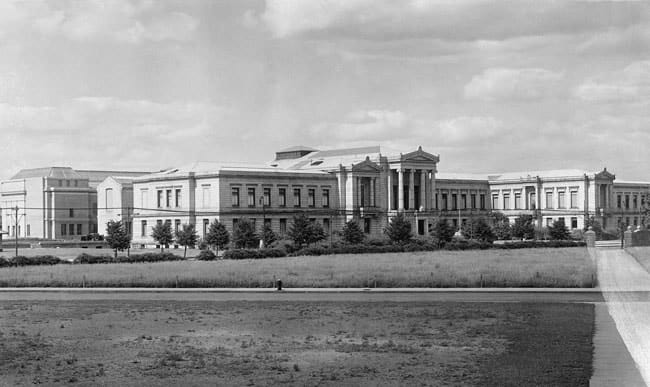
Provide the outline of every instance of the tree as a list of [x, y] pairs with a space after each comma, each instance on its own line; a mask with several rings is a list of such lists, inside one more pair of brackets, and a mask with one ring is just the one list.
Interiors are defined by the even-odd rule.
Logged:
[[249, 220], [245, 218], [239, 218], [234, 227], [233, 232], [232, 239], [234, 244], [236, 248], [254, 248], [258, 246], [259, 240], [257, 233], [256, 233], [254, 224]]
[[533, 215], [519, 215], [515, 220], [514, 224], [512, 225], [511, 230], [512, 235], [516, 238], [529, 239], [533, 239], [535, 236], [535, 231], [533, 223]]
[[164, 247], [168, 245], [173, 242], [173, 237], [171, 228], [171, 224], [168, 222], [161, 222], [152, 228], [152, 236], [155, 241], [159, 244], [161, 248], [161, 252], [164, 251]]
[[110, 247], [114, 250], [114, 254], [116, 258], [118, 251], [124, 251], [130, 247], [131, 238], [127, 231], [125, 225], [120, 221], [114, 221], [112, 220], [107, 223], [106, 234], [106, 240]]
[[549, 235], [552, 240], [564, 240], [569, 239], [570, 235], [569, 231], [565, 224], [563, 219], [561, 218], [555, 221], [554, 221], [552, 225], [548, 227]]
[[349, 220], [351, 221], [346, 222], [341, 232], [342, 237], [345, 242], [351, 244], [359, 244], [363, 242], [365, 236], [358, 223], [353, 220]]
[[198, 239], [198, 236], [194, 225], [190, 224], [184, 224], [181, 229], [175, 232], [176, 243], [179, 245], [184, 246], [184, 258], [186, 258], [187, 247], [190, 246], [194, 247]]
[[399, 212], [397, 215], [391, 218], [389, 224], [385, 227], [384, 232], [389, 238], [393, 243], [405, 243], [409, 241], [414, 237], [411, 231], [411, 223], [408, 221], [403, 213]]
[[226, 245], [230, 242], [230, 236], [224, 224], [215, 219], [210, 225], [207, 235], [205, 237], [205, 241], [211, 248], [216, 249], [217, 256], [220, 249], [224, 249]]
[[310, 221], [305, 214], [300, 214], [293, 217], [293, 221], [289, 229], [287, 234], [297, 248], [300, 248], [304, 245], [308, 245], [319, 241], [325, 239], [326, 235], [320, 223]]
[[440, 247], [444, 246], [447, 243], [451, 241], [455, 233], [454, 229], [451, 227], [446, 219], [439, 218], [433, 226], [432, 233], [435, 243]]
[[592, 231], [594, 231], [597, 239], [601, 239], [603, 232], [602, 225], [592, 216], [585, 221], [585, 224], [584, 231], [588, 231], [590, 226], [592, 229]]
[[274, 242], [278, 240], [278, 236], [277, 235], [272, 229], [271, 224], [267, 223], [265, 223], [262, 228], [261, 234], [261, 238], [265, 247], [267, 247], [274, 243]]
[[461, 231], [466, 238], [486, 242], [492, 243], [496, 238], [490, 226], [484, 217], [476, 217], [474, 218], [470, 218], [462, 227]]
[[511, 238], [511, 227], [508, 219], [503, 213], [499, 212], [494, 212], [491, 214], [492, 230], [496, 238], [500, 240], [506, 240]]

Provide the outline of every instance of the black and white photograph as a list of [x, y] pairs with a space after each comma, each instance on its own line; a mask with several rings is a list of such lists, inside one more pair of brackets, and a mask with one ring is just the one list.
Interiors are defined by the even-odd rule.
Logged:
[[27, 386], [650, 386], [650, 1], [580, 0], [1, 0], [0, 11], [0, 387]]

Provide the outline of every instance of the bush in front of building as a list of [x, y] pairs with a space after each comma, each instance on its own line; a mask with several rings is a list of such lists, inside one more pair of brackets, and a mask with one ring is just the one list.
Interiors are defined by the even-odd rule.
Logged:
[[57, 257], [49, 255], [43, 255], [41, 256], [34, 256], [30, 257], [22, 256], [18, 256], [7, 259], [9, 266], [27, 266], [48, 265], [52, 265], [68, 263], [68, 261], [63, 260]]
[[562, 218], [553, 222], [553, 224], [548, 228], [549, 232], [549, 235], [552, 240], [565, 240], [570, 239], [570, 233], [564, 222]]
[[204, 261], [211, 261], [217, 259], [217, 255], [213, 252], [210, 250], [202, 250], [196, 257], [197, 260]]
[[343, 241], [348, 244], [359, 244], [363, 242], [365, 235], [356, 221], [350, 220], [344, 224], [344, 226], [341, 232], [341, 236]]
[[98, 264], [113, 263], [114, 257], [106, 255], [101, 255], [99, 256], [82, 253], [73, 260], [73, 264]]
[[404, 214], [400, 212], [395, 216], [391, 218], [387, 226], [385, 227], [384, 232], [388, 237], [392, 243], [403, 244], [407, 243], [413, 239], [413, 235], [411, 229], [411, 222], [407, 220]]
[[288, 255], [284, 249], [276, 248], [264, 248], [262, 249], [234, 249], [228, 250], [224, 253], [223, 258], [236, 260], [243, 259], [252, 259], [273, 258], [284, 257]]
[[78, 264], [94, 264], [117, 263], [147, 263], [183, 260], [183, 257], [170, 253], [165, 252], [161, 253], [157, 252], [153, 253], [135, 254], [128, 256], [111, 257], [106, 255], [96, 256], [84, 253], [81, 254], [73, 260], [73, 263]]

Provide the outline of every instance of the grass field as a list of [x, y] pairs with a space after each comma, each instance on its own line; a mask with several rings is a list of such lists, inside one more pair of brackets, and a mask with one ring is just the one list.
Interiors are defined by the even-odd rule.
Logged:
[[632, 247], [626, 248], [626, 251], [636, 258], [636, 259], [646, 270], [650, 272], [650, 246], [645, 246], [643, 247]]
[[183, 287], [271, 287], [275, 279], [282, 279], [285, 287], [529, 287], [594, 287], [595, 269], [586, 248], [444, 251], [427, 252], [294, 257], [254, 260], [223, 260], [210, 262], [190, 261], [137, 264], [68, 265], [0, 268], [0, 287], [27, 286], [68, 287]]
[[[84, 253], [92, 255], [113, 255], [114, 251], [107, 248], [95, 249], [97, 248], [69, 248], [18, 248], [18, 255], [27, 256], [27, 257], [41, 255], [52, 255], [67, 260], [72, 260], [81, 254]], [[3, 248], [3, 252], [0, 252], [0, 256], [11, 257], [15, 255], [15, 249], [5, 242]], [[160, 252], [160, 249], [131, 249], [131, 254], [140, 254], [152, 252]], [[189, 258], [194, 257], [200, 253], [200, 249], [187, 249], [187, 256]], [[183, 248], [176, 249], [170, 248], [165, 250], [165, 252], [170, 252], [183, 257]], [[120, 252], [119, 255], [126, 255], [126, 252]]]
[[463, 303], [312, 302], [257, 302], [115, 301], [0, 301], [0, 372], [3, 385], [121, 385], [125, 386], [196, 385], [383, 386], [387, 385], [474, 386], [587, 386], [592, 372], [592, 337], [594, 329], [594, 306], [589, 304]]

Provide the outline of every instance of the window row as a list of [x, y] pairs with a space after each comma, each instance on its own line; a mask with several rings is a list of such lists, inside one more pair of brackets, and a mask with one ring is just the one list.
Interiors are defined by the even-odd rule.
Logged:
[[451, 194], [444, 193], [434, 195], [437, 208], [441, 210], [475, 209], [479, 209], [483, 210], [486, 209], [486, 205], [485, 194], [478, 195], [478, 204], [477, 201], [477, 194], [469, 194], [469, 204], [468, 201], [468, 194]]
[[627, 194], [623, 195], [618, 193], [617, 198], [617, 208], [622, 208], [629, 209], [631, 208], [636, 209], [641, 208], [645, 206], [645, 196], [640, 194], [640, 201], [639, 199], [639, 195], [631, 195]]
[[[270, 207], [272, 203], [272, 188], [268, 187], [263, 188], [261, 197], [257, 198], [257, 189], [254, 187], [246, 187], [246, 207], [255, 207], [258, 205], [261, 207]], [[240, 195], [243, 194], [240, 187], [231, 187], [231, 203], [232, 207], [242, 207]], [[279, 207], [287, 207], [287, 192], [288, 188], [281, 187], [277, 189], [277, 202]], [[292, 188], [292, 207], [302, 207], [302, 188]], [[316, 207], [316, 188], [307, 188], [307, 207], [311, 208]], [[321, 190], [321, 201], [320, 203], [323, 208], [329, 208], [330, 204], [330, 190], [325, 188]]]
[[[501, 203], [499, 200], [499, 194], [492, 194], [492, 208], [495, 209], [509, 210], [514, 209], [529, 209], [533, 210], [537, 208], [536, 201], [536, 197], [535, 193], [528, 193], [528, 206], [523, 202], [522, 193], [515, 192], [513, 196], [509, 193], [502, 193]], [[569, 191], [569, 201], [567, 204], [567, 195], [565, 191], [557, 191], [557, 200], [554, 204], [553, 194], [552, 190], [545, 192], [545, 209], [564, 209], [568, 208], [575, 209], [579, 208], [578, 199], [578, 191]], [[514, 196], [514, 202], [511, 200]]]
[[566, 218], [562, 217], [557, 218], [547, 217], [545, 221], [546, 223], [546, 227], [548, 227], [552, 226], [555, 220], [560, 221], [566, 225], [571, 229], [577, 229], [578, 227], [578, 218], [576, 217], [570, 217], [569, 219], [570, 221], [567, 225]]
[[[64, 223], [60, 224], [60, 233], [62, 236], [71, 235], [69, 236], [79, 235], [83, 235], [82, 224], [62, 224]], [[75, 231], [75, 227], [76, 229], [76, 234]]]
[[[176, 190], [169, 189], [164, 190], [157, 190], [157, 207], [160, 208], [167, 207], [165, 208], [177, 207], [181, 207], [181, 202], [182, 198], [181, 189], [174, 189]], [[142, 207], [147, 209], [145, 195], [147, 194], [147, 190], [142, 190]]]

